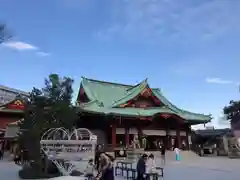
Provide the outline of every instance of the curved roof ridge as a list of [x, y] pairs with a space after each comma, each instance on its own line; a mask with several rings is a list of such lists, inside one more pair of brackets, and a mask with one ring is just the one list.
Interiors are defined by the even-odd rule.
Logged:
[[147, 79], [143, 80], [142, 82], [135, 86], [130, 89], [127, 90], [127, 94], [118, 100], [113, 103], [112, 106], [116, 106], [128, 101], [128, 100], [132, 99], [138, 95], [140, 93], [148, 86], [148, 82]]
[[186, 113], [194, 115], [200, 115], [207, 116], [211, 116], [211, 114], [207, 115], [202, 113], [196, 113], [185, 110], [180, 108], [175, 105], [169, 100], [166, 98], [165, 97], [159, 89], [158, 91], [156, 91], [161, 97], [160, 99], [164, 101], [163, 103], [165, 104], [174, 111], [181, 111], [181, 113]]
[[128, 84], [124, 84], [115, 82], [105, 81], [99, 80], [88, 78], [82, 76], [81, 78], [86, 80], [94, 82], [107, 84], [112, 85], [117, 85], [121, 86], [132, 87], [133, 85]]
[[[114, 82], [100, 80], [89, 78], [82, 76], [81, 77], [81, 78], [92, 82], [102, 83], [111, 85], [115, 85], [127, 87], [131, 88], [136, 86], [138, 85], [129, 84]], [[150, 88], [153, 90], [160, 90], [161, 92], [161, 88]], [[144, 79], [148, 81], [148, 78]], [[138, 83], [139, 85], [142, 81], [139, 83]]]
[[126, 90], [129, 91], [142, 84], [143, 83], [147, 83], [148, 85], [148, 78], [147, 78], [143, 80], [139, 83], [133, 86]]

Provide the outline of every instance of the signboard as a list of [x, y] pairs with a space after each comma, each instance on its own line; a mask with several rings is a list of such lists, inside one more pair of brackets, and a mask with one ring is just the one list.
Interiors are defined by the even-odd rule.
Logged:
[[42, 151], [46, 154], [64, 175], [69, 175], [72, 171], [76, 169], [74, 162], [80, 161], [87, 161], [94, 158], [95, 153], [95, 149], [97, 142], [97, 136], [92, 134], [88, 129], [84, 128], [75, 129], [71, 132], [63, 128], [52, 128], [45, 132], [42, 137], [40, 142]]
[[9, 108], [12, 109], [19, 109], [23, 110], [24, 109], [24, 105], [23, 101], [19, 100], [16, 100], [6, 106]]

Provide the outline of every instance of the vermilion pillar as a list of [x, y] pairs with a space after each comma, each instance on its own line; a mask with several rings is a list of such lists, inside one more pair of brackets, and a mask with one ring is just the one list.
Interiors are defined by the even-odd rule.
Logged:
[[130, 142], [129, 129], [127, 126], [125, 129], [125, 135], [126, 147], [129, 147]]
[[114, 122], [112, 125], [112, 148], [114, 149], [116, 146], [116, 125]]

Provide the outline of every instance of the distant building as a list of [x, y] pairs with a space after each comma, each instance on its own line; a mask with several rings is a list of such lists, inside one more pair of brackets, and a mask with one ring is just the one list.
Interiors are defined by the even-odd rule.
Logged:
[[29, 95], [29, 93], [16, 89], [7, 87], [2, 85], [0, 85], [0, 105], [6, 104], [7, 103], [15, 99], [17, 95], [18, 96], [19, 96], [27, 98]]
[[23, 118], [24, 110], [24, 100], [29, 97], [29, 93], [16, 89], [0, 85], [0, 129], [1, 131], [5, 131], [7, 127], [8, 124], [11, 123], [15, 122]]

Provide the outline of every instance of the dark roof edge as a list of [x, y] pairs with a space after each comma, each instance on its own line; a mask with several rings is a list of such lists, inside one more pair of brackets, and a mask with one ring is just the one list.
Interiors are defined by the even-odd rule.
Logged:
[[[85, 76], [81, 76], [82, 79], [84, 79], [95, 82], [104, 83], [105, 84], [109, 84], [121, 86], [130, 87], [128, 88], [134, 87], [138, 85], [142, 82], [148, 79], [149, 78], [144, 78], [146, 79], [141, 81], [135, 85], [131, 84], [126, 84], [114, 82], [106, 81], [99, 80], [83, 77]], [[150, 88], [152, 89], [156, 89], [161, 90], [158, 88]]]

